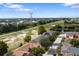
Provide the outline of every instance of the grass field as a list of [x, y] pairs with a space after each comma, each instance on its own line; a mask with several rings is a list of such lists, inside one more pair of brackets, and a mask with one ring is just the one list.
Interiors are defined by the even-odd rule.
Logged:
[[[7, 34], [0, 35], [0, 40], [7, 39], [5, 38], [10, 37], [14, 36], [15, 37], [20, 34], [24, 33], [29, 32], [35, 29], [38, 29], [38, 26], [34, 27], [31, 28], [18, 31], [9, 33]], [[42, 25], [48, 30], [52, 25], [55, 25], [60, 24], [60, 25], [64, 24], [64, 20], [58, 20], [60, 21], [53, 22], [46, 24]]]
[[[23, 38], [21, 37], [17, 38], [17, 36], [21, 34], [22, 36], [23, 34], [21, 33], [27, 34], [25, 33], [30, 34], [31, 34], [31, 31], [35, 29], [36, 30], [37, 30], [39, 26], [35, 26], [37, 27], [33, 27], [31, 28], [18, 31], [9, 33], [7, 34], [0, 35], [0, 40], [10, 39], [9, 40], [8, 42], [11, 41], [11, 38], [15, 38], [19, 40], [11, 43], [9, 43], [7, 44], [9, 48], [7, 49], [10, 51], [11, 51], [19, 47], [19, 45], [23, 42]], [[52, 25], [58, 25], [56, 24], [63, 25], [64, 23], [64, 21], [62, 20], [58, 20], [60, 21], [53, 22], [43, 25], [48, 31], [49, 29]]]

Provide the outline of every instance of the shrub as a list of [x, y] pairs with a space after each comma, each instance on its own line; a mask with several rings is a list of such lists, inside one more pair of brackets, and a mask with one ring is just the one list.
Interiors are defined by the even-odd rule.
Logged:
[[6, 43], [2, 41], [0, 41], [0, 56], [1, 56], [8, 52], [8, 47]]
[[26, 35], [25, 39], [24, 37], [24, 42], [28, 42], [31, 41], [31, 36], [30, 35]]
[[29, 55], [32, 56], [42, 56], [43, 53], [44, 55], [45, 51], [43, 47], [38, 47], [36, 48], [32, 48]]
[[42, 34], [47, 31], [46, 30], [44, 27], [44, 26], [39, 26], [38, 30], [38, 34]]
[[73, 45], [71, 46], [78, 47], [79, 45], [79, 40], [77, 39], [73, 39], [69, 42]]

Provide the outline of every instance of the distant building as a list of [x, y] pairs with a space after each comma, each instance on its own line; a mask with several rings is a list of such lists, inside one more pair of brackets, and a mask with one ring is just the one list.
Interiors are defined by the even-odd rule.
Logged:
[[79, 38], [79, 32], [67, 32], [66, 35], [65, 39], [66, 38], [71, 39], [75, 38]]
[[66, 38], [71, 39], [73, 39], [73, 37], [74, 39], [73, 34], [68, 34], [67, 33]]

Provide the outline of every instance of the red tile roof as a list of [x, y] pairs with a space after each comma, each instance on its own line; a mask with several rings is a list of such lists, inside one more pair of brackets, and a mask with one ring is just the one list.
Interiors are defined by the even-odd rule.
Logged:
[[29, 54], [29, 47], [30, 49], [40, 46], [40, 44], [31, 42], [29, 43], [27, 43], [22, 46], [23, 47], [18, 48], [15, 50], [14, 50], [12, 55], [19, 56], [21, 56], [25, 53]]

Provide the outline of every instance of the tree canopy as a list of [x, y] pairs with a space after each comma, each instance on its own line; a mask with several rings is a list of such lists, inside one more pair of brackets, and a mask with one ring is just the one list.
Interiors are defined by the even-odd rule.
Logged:
[[24, 42], [28, 42], [31, 41], [31, 36], [30, 35], [26, 35], [25, 39], [24, 37]]
[[79, 40], [77, 39], [73, 39], [69, 42], [73, 45], [71, 46], [78, 47], [79, 45]]
[[38, 34], [42, 34], [47, 31], [46, 30], [44, 27], [44, 26], [39, 26], [38, 29]]
[[2, 41], [0, 41], [0, 56], [1, 56], [8, 52], [8, 47], [6, 43]]
[[49, 48], [52, 43], [50, 40], [49, 41], [47, 37], [46, 39], [42, 39], [41, 44], [46, 50]]
[[43, 53], [44, 55], [45, 51], [43, 47], [38, 47], [36, 48], [32, 48], [29, 55], [32, 56], [42, 56]]

